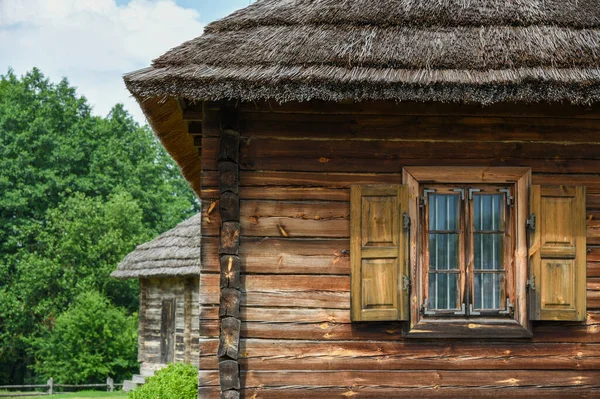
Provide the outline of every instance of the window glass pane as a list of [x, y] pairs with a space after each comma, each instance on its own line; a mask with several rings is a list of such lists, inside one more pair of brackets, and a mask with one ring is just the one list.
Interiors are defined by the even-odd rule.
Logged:
[[474, 279], [474, 309], [504, 309], [504, 303], [501, 302], [504, 295], [504, 288], [505, 280], [504, 273], [479, 273], [475, 272]]
[[429, 194], [429, 230], [458, 230], [460, 217], [459, 208], [459, 195], [439, 194]]
[[429, 234], [429, 270], [441, 270], [458, 269], [459, 255], [459, 234]]
[[430, 309], [445, 310], [450, 310], [457, 309], [458, 283], [458, 273], [435, 273], [433, 272], [429, 274], [429, 305]]
[[474, 233], [474, 240], [473, 244], [474, 254], [474, 270], [504, 270], [504, 234], [500, 233], [488, 234]]
[[504, 231], [504, 194], [481, 194], [474, 196], [473, 201], [474, 231]]

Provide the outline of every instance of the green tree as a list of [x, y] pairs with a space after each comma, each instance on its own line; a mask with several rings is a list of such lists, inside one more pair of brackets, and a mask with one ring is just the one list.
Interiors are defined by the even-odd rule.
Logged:
[[119, 261], [137, 245], [172, 227], [198, 211], [198, 203], [173, 162], [147, 126], [138, 125], [121, 105], [116, 105], [106, 118], [94, 116], [86, 99], [77, 95], [66, 79], [52, 84], [39, 70], [35, 69], [19, 78], [12, 71], [0, 76], [0, 212], [0, 383], [21, 383], [33, 361], [30, 343], [33, 338], [46, 334], [54, 325], [54, 321], [78, 295], [89, 290], [98, 290], [114, 304], [124, 307], [131, 313], [137, 306], [137, 282], [118, 282], [108, 277]]
[[131, 376], [138, 366], [136, 358], [137, 324], [137, 314], [127, 316], [124, 310], [115, 307], [98, 292], [91, 291], [77, 297], [72, 306], [57, 318], [54, 328], [47, 334], [32, 340], [31, 344], [35, 351], [38, 362], [34, 365], [37, 373], [45, 378], [53, 377], [57, 383], [72, 384], [95, 383], [100, 378], [111, 377], [119, 382]]

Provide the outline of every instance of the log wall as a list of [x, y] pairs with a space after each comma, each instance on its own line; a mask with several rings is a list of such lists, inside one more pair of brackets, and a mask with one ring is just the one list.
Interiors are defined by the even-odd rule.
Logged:
[[162, 301], [166, 299], [175, 299], [176, 306], [175, 317], [175, 341], [174, 363], [184, 362], [198, 365], [199, 347], [199, 309], [196, 305], [199, 299], [198, 292], [199, 278], [194, 278], [153, 278], [141, 279], [140, 290], [140, 307], [138, 349], [138, 359], [142, 364], [142, 368], [151, 369], [157, 369], [163, 366], [161, 362], [161, 321]]
[[[241, 234], [239, 251], [242, 277], [240, 363], [243, 398], [367, 397], [452, 397], [559, 398], [600, 397], [600, 111], [564, 106], [525, 106], [503, 105], [485, 108], [463, 106], [380, 103], [341, 105], [313, 102], [280, 106], [272, 104], [242, 104], [239, 108], [240, 151], [239, 156], [240, 177], [239, 184]], [[534, 184], [572, 184], [587, 186], [588, 230], [587, 320], [582, 323], [534, 322], [532, 340], [403, 340], [401, 323], [350, 324], [349, 200], [351, 184], [402, 183], [402, 167], [415, 165], [464, 166], [531, 166]], [[219, 207], [214, 204], [219, 197], [217, 158], [219, 136], [217, 107], [205, 107], [202, 126], [202, 198], [204, 203], [202, 233], [202, 267], [200, 303], [200, 397], [213, 398], [220, 396], [217, 351], [219, 340]], [[189, 109], [188, 118], [199, 110]]]

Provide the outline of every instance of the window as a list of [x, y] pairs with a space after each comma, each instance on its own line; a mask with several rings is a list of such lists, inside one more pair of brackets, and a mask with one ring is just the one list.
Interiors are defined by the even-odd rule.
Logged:
[[487, 185], [462, 185], [437, 186], [427, 185], [421, 191], [421, 244], [424, 249], [424, 291], [427, 296], [423, 303], [424, 314], [449, 317], [460, 316], [510, 316], [514, 301], [514, 292], [508, 292], [508, 287], [514, 287], [512, 268], [513, 239], [515, 235], [512, 230], [513, 210], [513, 197], [511, 193], [514, 189], [509, 186]]
[[532, 186], [530, 168], [457, 168], [411, 167], [403, 170], [403, 185], [351, 186], [351, 315], [353, 321], [405, 321], [407, 337], [437, 338], [448, 337], [514, 338], [531, 336], [531, 320], [585, 320], [585, 187], [550, 187]]

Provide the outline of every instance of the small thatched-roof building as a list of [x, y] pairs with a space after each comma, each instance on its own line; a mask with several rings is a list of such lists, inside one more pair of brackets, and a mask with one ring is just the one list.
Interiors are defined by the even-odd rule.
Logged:
[[139, 102], [155, 132], [203, 202], [200, 319], [200, 398], [416, 397], [421, 398], [549, 397], [566, 398], [599, 396], [600, 376], [596, 362], [600, 337], [600, 111], [600, 9], [598, 0], [262, 0], [206, 27], [204, 34], [167, 52], [148, 67], [125, 76], [126, 85]]
[[138, 360], [141, 364], [141, 375], [148, 375], [168, 363], [179, 362], [198, 364], [198, 341], [199, 337], [198, 312], [198, 302], [200, 263], [200, 213], [190, 218], [151, 241], [140, 245], [123, 259], [111, 276], [120, 279], [139, 278], [140, 286], [139, 333], [138, 344]]

